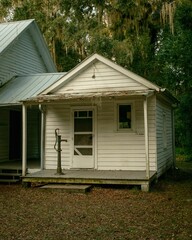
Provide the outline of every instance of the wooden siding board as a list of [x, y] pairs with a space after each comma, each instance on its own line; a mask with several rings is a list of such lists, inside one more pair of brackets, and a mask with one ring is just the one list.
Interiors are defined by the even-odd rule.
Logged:
[[[138, 122], [134, 132], [119, 132], [115, 130], [116, 123], [114, 119], [116, 109], [114, 101], [108, 101], [106, 102], [102, 101], [102, 105], [97, 105], [97, 157], [98, 155], [97, 164], [97, 169], [102, 170], [118, 170], [145, 170], [146, 164], [145, 156], [144, 135], [142, 134], [137, 134], [138, 131], [137, 126], [140, 128], [139, 132], [144, 131], [143, 116], [142, 118], [143, 110], [143, 101], [139, 99], [134, 101], [135, 111], [135, 118]], [[47, 105], [46, 146], [46, 169], [56, 168], [57, 158], [57, 154], [53, 147], [55, 140], [54, 131], [56, 127], [60, 128], [61, 135], [69, 141], [62, 144], [62, 166], [65, 168], [70, 168], [71, 160], [71, 150], [72, 146], [71, 135], [71, 120], [70, 105]], [[150, 135], [150, 149], [149, 153], [150, 159], [150, 166], [151, 170], [156, 170], [156, 147], [154, 130]], [[154, 118], [153, 114], [151, 113], [152, 118], [149, 120], [149, 124], [155, 129]], [[78, 102], [73, 102], [73, 106], [79, 106]], [[149, 111], [154, 108], [154, 102], [150, 102], [153, 106]], [[86, 101], [86, 106], [89, 106]], [[139, 117], [137, 119], [137, 113]]]
[[[71, 81], [67, 83], [56, 92], [59, 93], [63, 93], [66, 91], [69, 93], [79, 92], [100, 91], [112, 90], [115, 89], [116, 91], [125, 90], [125, 88], [129, 90], [140, 90], [147, 89], [147, 88], [143, 86], [143, 85], [115, 70], [101, 62], [97, 62], [88, 69], [77, 76]], [[93, 74], [95, 74], [95, 78], [92, 78]]]
[[[159, 176], [162, 174], [172, 165], [173, 161], [173, 157], [172, 144], [173, 144], [172, 139], [172, 122], [171, 111], [171, 107], [168, 106], [162, 103], [158, 100], [157, 103], [157, 108], [156, 112], [157, 116], [157, 132], [156, 130], [157, 138], [157, 158], [158, 176]], [[163, 133], [163, 114], [167, 115], [166, 116], [166, 129], [167, 145], [165, 149], [163, 141], [164, 140]]]
[[61, 146], [62, 148], [61, 156], [62, 162], [62, 167], [65, 168], [70, 168], [71, 158], [71, 142], [70, 121], [70, 106], [66, 105], [49, 105], [48, 107], [47, 105], [46, 118], [46, 126], [45, 147], [45, 168], [48, 169], [56, 169], [57, 165], [57, 153], [54, 148], [55, 140], [55, 129], [58, 128], [60, 129], [60, 133], [62, 137], [63, 138], [68, 139], [68, 142], [62, 142]]

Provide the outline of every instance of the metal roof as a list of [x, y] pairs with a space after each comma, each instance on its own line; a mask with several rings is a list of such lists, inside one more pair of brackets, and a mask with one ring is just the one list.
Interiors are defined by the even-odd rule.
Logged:
[[42, 57], [44, 62], [48, 69], [48, 72], [57, 72], [57, 70], [44, 39], [40, 30], [37, 24], [34, 19], [28, 19], [30, 20], [25, 20], [12, 22], [0, 23], [0, 55], [1, 57], [5, 51], [11, 46], [14, 46], [14, 44], [22, 34], [25, 31], [29, 29], [31, 36], [35, 42], [36, 46]]
[[1, 23], [0, 26], [0, 53], [2, 53], [9, 45], [10, 44], [18, 37], [20, 33], [26, 29], [34, 20], [24, 20], [26, 21], [21, 21], [11, 22]]
[[51, 85], [65, 75], [66, 73], [41, 73], [39, 74], [35, 74], [20, 76], [13, 78], [0, 88], [0, 106], [18, 104], [20, 104], [20, 101], [24, 100], [28, 98], [34, 97], [41, 93], [42, 91]]

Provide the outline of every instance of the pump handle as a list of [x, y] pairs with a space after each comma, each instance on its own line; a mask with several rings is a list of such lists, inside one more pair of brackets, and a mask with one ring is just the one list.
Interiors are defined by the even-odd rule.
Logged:
[[55, 139], [56, 137], [54, 148], [57, 152], [58, 150], [56, 147], [58, 141], [59, 129], [60, 128], [56, 128], [55, 131]]

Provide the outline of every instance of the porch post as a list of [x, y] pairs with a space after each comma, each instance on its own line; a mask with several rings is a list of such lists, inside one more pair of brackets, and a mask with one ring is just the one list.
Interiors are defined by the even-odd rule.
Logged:
[[150, 172], [149, 157], [149, 140], [148, 125], [148, 115], [147, 111], [148, 107], [147, 100], [147, 95], [144, 100], [144, 127], [145, 143], [145, 151], [146, 167], [146, 178], [149, 179], [150, 177]]
[[41, 145], [40, 150], [41, 148], [40, 152], [41, 150], [41, 170], [45, 169], [44, 168], [44, 147], [45, 143], [44, 145], [45, 130], [45, 110], [44, 110], [42, 105], [39, 105], [39, 108], [41, 112]]
[[25, 176], [26, 175], [27, 163], [27, 106], [23, 104], [22, 107], [22, 176]]

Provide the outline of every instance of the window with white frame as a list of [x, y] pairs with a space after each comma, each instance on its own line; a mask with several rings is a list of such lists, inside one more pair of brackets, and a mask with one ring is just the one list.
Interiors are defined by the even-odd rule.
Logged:
[[133, 127], [133, 109], [132, 104], [120, 103], [118, 104], [117, 105], [117, 129], [120, 130], [131, 130]]

